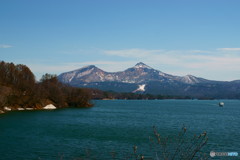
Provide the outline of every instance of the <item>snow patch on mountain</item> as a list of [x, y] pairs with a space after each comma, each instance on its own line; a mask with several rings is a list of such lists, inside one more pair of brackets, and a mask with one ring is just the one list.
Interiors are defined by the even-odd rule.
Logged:
[[133, 80], [124, 80], [121, 82], [126, 83], [137, 83]]
[[146, 84], [141, 84], [143, 85], [138, 85], [138, 88], [137, 89], [132, 92], [134, 93], [140, 91], [140, 92], [144, 92], [145, 90], [145, 88]]
[[165, 75], [163, 72], [159, 72], [160, 77], [161, 76], [165, 76]]
[[109, 74], [105, 76], [107, 81], [114, 81], [115, 79], [115, 77], [110, 74]]
[[140, 68], [143, 68], [152, 69], [152, 68], [141, 62], [139, 63], [138, 63], [132, 68], [138, 68], [136, 69]]
[[73, 76], [69, 78], [69, 82], [71, 82], [74, 77], [75, 76]]
[[67, 74], [66, 72], [62, 78], [62, 81], [65, 83], [70, 83], [75, 76], [76, 74], [76, 72], [74, 71], [68, 73]]
[[78, 78], [89, 74], [95, 69], [93, 68], [89, 69], [91, 70], [86, 70], [86, 71], [78, 73], [76, 77]]
[[199, 83], [199, 80], [195, 77], [191, 75], [187, 75], [182, 77], [182, 82], [190, 84]]

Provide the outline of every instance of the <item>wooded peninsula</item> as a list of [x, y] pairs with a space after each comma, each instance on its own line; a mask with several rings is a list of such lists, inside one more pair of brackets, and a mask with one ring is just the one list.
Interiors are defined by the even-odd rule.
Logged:
[[34, 75], [29, 68], [25, 65], [20, 64], [16, 65], [12, 63], [7, 63], [1, 60], [0, 65], [0, 109], [3, 113], [3, 110], [18, 110], [18, 108], [25, 109], [41, 109], [47, 105], [52, 104], [58, 108], [70, 107], [89, 107], [93, 105], [90, 103], [91, 95], [88, 89], [79, 88], [68, 86], [59, 82], [56, 75], [47, 74], [43, 75], [39, 82], [37, 82]]

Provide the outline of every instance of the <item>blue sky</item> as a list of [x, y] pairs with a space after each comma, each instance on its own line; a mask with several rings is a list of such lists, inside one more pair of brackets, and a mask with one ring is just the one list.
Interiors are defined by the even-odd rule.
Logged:
[[52, 73], [57, 74], [75, 69], [92, 64], [110, 72], [123, 70], [134, 65], [138, 62], [143, 62], [150, 66], [167, 73], [178, 75], [185, 75], [190, 74], [208, 79], [219, 80], [233, 80], [240, 79], [240, 0], [20, 0], [1, 0], [0, 5], [0, 60], [28, 65], [38, 79], [45, 73]]

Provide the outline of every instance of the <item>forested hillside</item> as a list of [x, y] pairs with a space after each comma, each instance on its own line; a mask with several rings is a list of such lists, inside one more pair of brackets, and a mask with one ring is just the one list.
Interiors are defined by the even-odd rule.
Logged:
[[29, 68], [25, 65], [20, 64], [16, 65], [12, 63], [7, 63], [1, 60], [0, 65], [0, 109], [3, 109], [5, 107], [9, 107], [12, 109], [16, 109], [20, 107], [23, 108], [29, 108], [40, 109], [46, 105], [50, 104], [54, 104], [57, 108], [68, 107], [68, 106], [75, 107], [88, 107], [92, 105], [89, 102], [91, 98], [90, 92], [86, 89], [75, 88], [65, 85], [58, 81], [56, 75], [46, 74], [41, 78], [40, 82], [36, 82], [35, 77]]

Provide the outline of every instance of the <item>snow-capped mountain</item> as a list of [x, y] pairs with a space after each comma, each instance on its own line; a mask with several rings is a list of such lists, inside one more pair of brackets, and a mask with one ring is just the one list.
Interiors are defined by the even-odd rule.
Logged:
[[[88, 66], [72, 71], [60, 74], [57, 78], [62, 82], [73, 86], [84, 87], [97, 88], [103, 90], [110, 90], [120, 92], [131, 92], [157, 94], [179, 95], [204, 97], [205, 96], [214, 96], [220, 94], [219, 90], [225, 92], [221, 94], [225, 94], [227, 90], [229, 90], [228, 86], [232, 86], [233, 82], [227, 82], [213, 81], [193, 76], [194, 75], [179, 76], [171, 75], [155, 69], [141, 62], [134, 66], [123, 71], [119, 72], [108, 72], [104, 71], [93, 65]], [[234, 83], [235, 88], [230, 88], [231, 92], [240, 92], [240, 83]]]
[[112, 82], [133, 83], [146, 83], [150, 81], [177, 81], [190, 84], [205, 82], [207, 81], [207, 80], [189, 75], [183, 77], [170, 75], [154, 69], [141, 62], [136, 64], [136, 65], [121, 72], [106, 72], [100, 69], [93, 65], [87, 66], [84, 67], [77, 70], [72, 71], [60, 74], [58, 78], [64, 83], [70, 83], [68, 84], [74, 83], [74, 84], [79, 82], [80, 83], [87, 82], [85, 83], [98, 82]]

